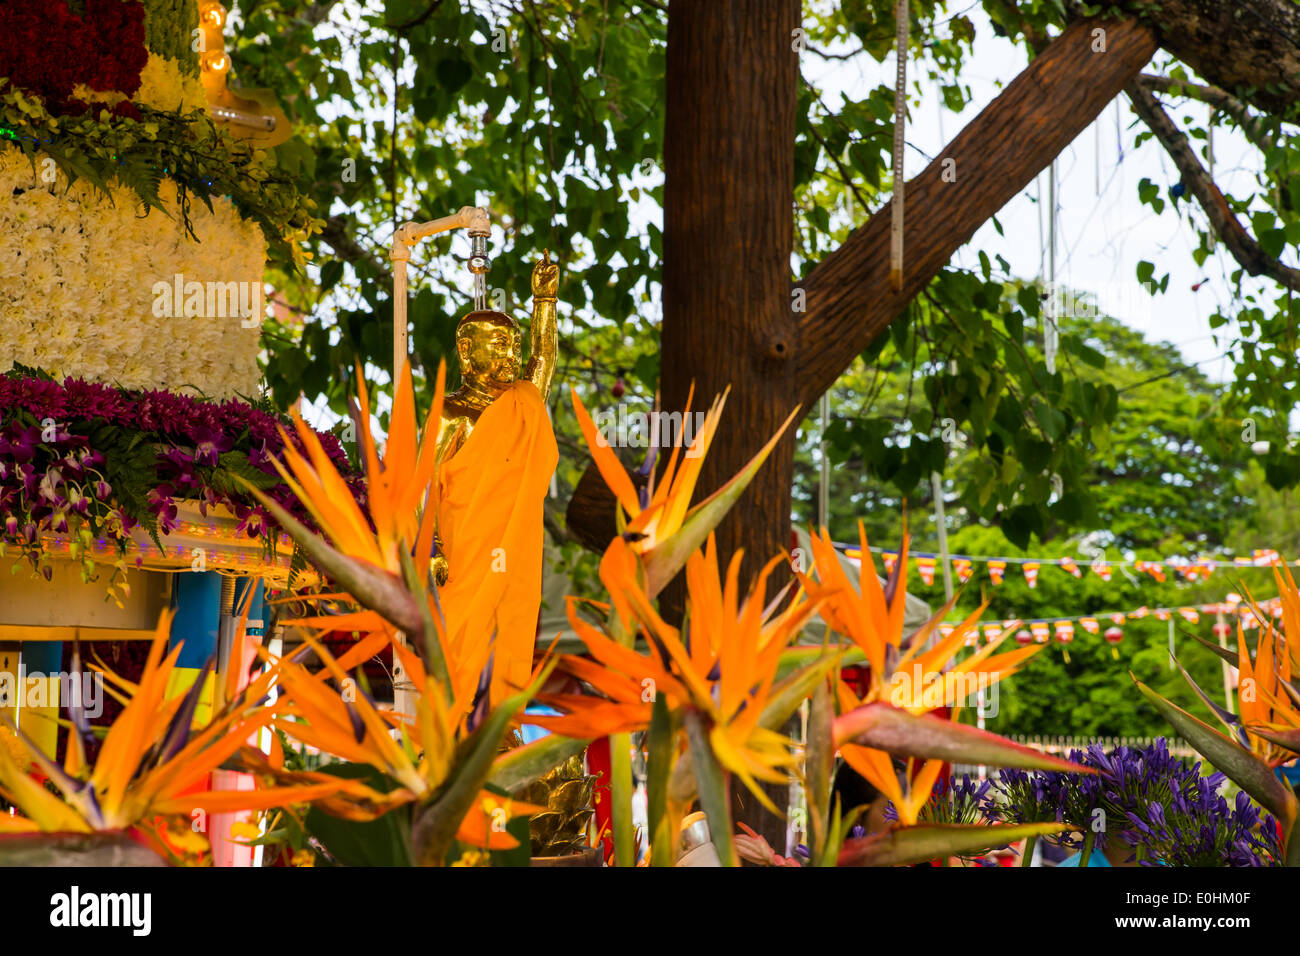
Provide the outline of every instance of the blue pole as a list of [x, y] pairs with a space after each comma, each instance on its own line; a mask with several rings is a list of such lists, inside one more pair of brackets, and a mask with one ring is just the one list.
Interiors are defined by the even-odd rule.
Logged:
[[[179, 643], [181, 647], [176, 669], [169, 682], [168, 696], [183, 693], [188, 690], [207, 661], [217, 655], [222, 577], [217, 572], [181, 572], [176, 575], [172, 602], [176, 613], [172, 624], [171, 643], [173, 647]], [[212, 698], [212, 685], [204, 690], [196, 717], [201, 721], [206, 720], [210, 713]], [[215, 677], [211, 674], [208, 679], [210, 686]]]

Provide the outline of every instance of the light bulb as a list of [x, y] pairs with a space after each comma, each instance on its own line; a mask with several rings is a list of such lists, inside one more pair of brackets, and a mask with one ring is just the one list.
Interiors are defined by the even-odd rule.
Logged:
[[201, 21], [206, 25], [220, 30], [224, 25], [226, 12], [223, 6], [219, 3], [212, 2], [204, 4], [200, 14]]

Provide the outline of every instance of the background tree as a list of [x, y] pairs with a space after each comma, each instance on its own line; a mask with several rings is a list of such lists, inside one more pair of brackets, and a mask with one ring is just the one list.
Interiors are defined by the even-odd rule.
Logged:
[[[1160, 25], [1223, 12], [1223, 4], [1133, 5], [1156, 29], [1130, 19], [1105, 20], [1105, 53], [1094, 52], [1094, 33], [1068, 18], [1096, 11], [1047, 3], [985, 3], [993, 28], [1044, 52], [914, 183], [909, 221], [908, 288], [895, 295], [881, 288], [888, 187], [889, 89], [834, 103], [796, 74], [804, 57], [886, 57], [892, 47], [892, 3], [798, 4], [788, 0], [679, 4], [681, 99], [664, 84], [670, 20], [661, 4], [596, 0], [464, 3], [436, 0], [305, 3], [240, 0], [233, 49], [240, 80], [279, 91], [296, 123], [297, 137], [278, 151], [283, 164], [303, 174], [325, 220], [307, 277], [279, 276], [290, 321], [268, 332], [268, 376], [278, 401], [324, 397], [339, 411], [357, 357], [381, 377], [391, 325], [385, 245], [393, 222], [431, 217], [487, 193], [507, 232], [492, 277], [503, 302], [521, 304], [528, 261], [546, 246], [566, 262], [565, 298], [573, 307], [562, 347], [578, 382], [626, 401], [646, 401], [658, 385], [671, 406], [693, 378], [704, 392], [734, 383], [732, 420], [711, 466], [728, 472], [783, 405], [811, 404], [862, 348], [880, 348], [880, 330], [892, 327], [905, 347], [915, 313], [937, 359], [918, 391], [935, 421], [947, 417], [996, 454], [1005, 435], [991, 423], [1027, 421], [994, 473], [970, 474], [981, 488], [993, 487], [982, 508], [1016, 541], [1086, 522], [1093, 512], [1078, 476], [1094, 431], [1114, 412], [1107, 392], [1084, 394], [1072, 368], [1048, 377], [1040, 364], [1008, 362], [995, 374], [987, 367], [989, 339], [1031, 337], [1041, 318], [1031, 293], [1009, 304], [1001, 263], [985, 263], [982, 277], [943, 270], [952, 249], [1054, 155], [1134, 74], [1152, 97], [1195, 97], [1223, 105], [1213, 122], [1241, 130], [1261, 146], [1267, 164], [1255, 195], [1205, 202], [1204, 234], [1231, 235], [1245, 272], [1291, 276], [1275, 257], [1298, 224], [1290, 210], [1289, 96], [1264, 91], [1287, 83], [1286, 64], [1230, 65]], [[1246, 288], [1239, 315], [1219, 317], [1241, 363], [1233, 410], [1256, 415], [1263, 438], [1273, 437], [1267, 475], [1274, 484], [1288, 485], [1297, 466], [1285, 443], [1291, 317]], [[443, 239], [416, 266], [411, 336], [422, 367], [445, 355], [468, 285]], [[913, 65], [940, 83], [947, 108], [965, 105], [961, 69], [977, 37], [972, 20], [937, 3], [913, 3]], [[683, 243], [675, 260], [657, 225], [663, 170], [671, 157], [679, 169]], [[1288, 5], [1260, 1], [1255, 18], [1235, 25], [1276, 51], [1290, 42]], [[897, 472], [916, 495], [941, 457], [929, 441], [902, 450]], [[1227, 77], [1233, 91], [1193, 80], [1186, 67], [1171, 60], [1141, 77], [1158, 36], [1212, 77]], [[751, 553], [784, 545], [785, 508], [755, 507], [772, 526], [747, 525]], [[735, 159], [763, 166], [759, 180], [715, 152], [734, 139], [719, 123], [752, 123], [742, 138], [763, 146]], [[771, 233], [767, 219], [790, 221], [784, 202], [762, 211], [753, 204], [788, 187], [763, 181], [788, 160], [793, 232]], [[754, 262], [755, 242], [793, 250], [799, 277]], [[1138, 193], [1148, 204], [1201, 202], [1205, 190], [1190, 184], [1175, 197], [1145, 182]], [[752, 494], [783, 497], [791, 471], [778, 461]], [[1148, 108], [1144, 116], [1173, 151], [1198, 139], [1196, 130], [1163, 129]], [[680, 294], [664, 289], [666, 332], [659, 328], [659, 277], [680, 273]], [[732, 21], [750, 24], [734, 50], [714, 42]], [[1050, 130], [1027, 139], [1008, 132], [1035, 124], [1041, 110], [1051, 111]], [[779, 271], [785, 277], [761, 291], [746, 290], [751, 276]], [[790, 277], [807, 293], [807, 312], [790, 310]], [[979, 152], [990, 140], [1015, 140], [1015, 156]], [[958, 160], [959, 184], [940, 178], [943, 158]], [[1256, 235], [1224, 224], [1227, 213], [1246, 216]], [[774, 408], [754, 409], [740, 393], [760, 393]], [[568, 430], [566, 404], [556, 392], [557, 427]], [[681, 150], [665, 154], [663, 137], [679, 130]], [[1067, 491], [1051, 502], [1053, 474]], [[767, 87], [726, 89], [743, 80]]]
[[[632, 381], [641, 402], [657, 387], [667, 408], [681, 408], [690, 383], [705, 397], [734, 385], [730, 409], [700, 490], [735, 472], [797, 403], [809, 409], [861, 352], [872, 358], [887, 330], [905, 354], [931, 357], [914, 389], [931, 407], [915, 415], [912, 440], [882, 462], [915, 499], [933, 467], [948, 462], [931, 431], [946, 416], [984, 453], [967, 472], [947, 472], [967, 507], [1019, 545], [1093, 523], [1099, 508], [1086, 480], [1089, 448], [1102, 447], [1118, 409], [1115, 386], [1082, 375], [1096, 351], [1082, 342], [1052, 375], [1028, 347], [1040, 322], [1038, 296], [984, 258], [980, 275], [948, 270], [951, 257], [1122, 91], [1181, 172], [1177, 190], [1141, 184], [1140, 201], [1182, 207], [1207, 256], [1212, 242], [1232, 256], [1231, 279], [1242, 289], [1231, 310], [1214, 319], [1238, 372], [1224, 412], [1255, 420], [1271, 447], [1263, 465], [1268, 483], [1283, 488], [1300, 480], [1300, 457], [1286, 441], [1295, 394], [1295, 270], [1282, 261], [1285, 245], [1300, 237], [1293, 148], [1285, 134], [1295, 112], [1300, 16], [1287, 0], [1124, 2], [1099, 7], [1044, 0], [983, 2], [992, 28], [1024, 45], [1032, 61], [908, 186], [907, 252], [902, 288], [888, 285], [888, 90], [832, 104], [799, 75], [804, 56], [887, 57], [893, 33], [893, 2], [871, 0], [801, 6], [798, 0], [464, 0], [239, 1], [232, 50], [241, 81], [278, 91], [298, 131], [276, 154], [317, 199], [323, 223], [306, 276], [277, 275], [286, 322], [268, 329], [268, 378], [278, 402], [317, 397], [340, 409], [356, 359], [381, 378], [392, 328], [385, 251], [395, 223], [440, 215], [486, 193], [506, 232], [492, 276], [505, 304], [522, 302], [528, 263], [548, 247], [566, 266], [563, 298], [572, 307], [561, 348], [588, 388]], [[743, 547], [752, 563], [788, 546], [795, 438], [788, 436], [719, 534], [724, 552]], [[446, 353], [469, 286], [443, 240], [416, 256], [411, 339], [424, 372]], [[962, 68], [976, 38], [972, 21], [936, 0], [913, 0], [910, 55], [915, 68], [939, 82], [948, 109], [965, 104]], [[1259, 150], [1264, 169], [1249, 195], [1226, 196], [1210, 176], [1204, 131], [1172, 123], [1166, 104], [1188, 98], [1214, 104], [1213, 125], [1245, 135]], [[598, 541], [612, 503], [579, 495], [567, 531]], [[555, 531], [574, 475], [566, 470], [550, 523]], [[561, 389], [556, 389], [556, 429], [573, 434]], [[1138, 263], [1136, 276], [1161, 288], [1153, 263]]]
[[[1064, 320], [1061, 331], [1104, 357], [1104, 368], [1088, 368], [1082, 384], [1107, 383], [1115, 389], [1119, 411], [1082, 475], [1097, 508], [1085, 534], [1056, 534], [1052, 545], [1017, 546], [998, 525], [980, 518], [979, 481], [970, 477], [1000, 467], [987, 448], [955, 438], [950, 443], [945, 505], [952, 553], [1012, 557], [1075, 557], [1084, 573], [1078, 580], [1060, 568], [1044, 566], [1031, 590], [1017, 564], [1009, 565], [1002, 586], [992, 586], [985, 567], [978, 564], [950, 619], [962, 619], [988, 598], [987, 620], [1073, 618], [1147, 608], [1213, 605], [1244, 584], [1260, 597], [1274, 593], [1270, 569], [1220, 569], [1210, 579], [1188, 583], [1166, 568], [1166, 582], [1116, 566], [1108, 583], [1088, 570], [1088, 557], [1100, 555], [1110, 561], [1243, 554], [1266, 544], [1294, 557], [1295, 511], [1287, 494], [1269, 488], [1251, 447], [1220, 417], [1225, 386], [1213, 382], [1166, 344], [1149, 343], [1141, 334], [1105, 315]], [[908, 385], [918, 379], [910, 362], [891, 342], [870, 367], [859, 359], [832, 391], [832, 421], [827, 440], [832, 459], [829, 526], [836, 540], [855, 544], [860, 516], [874, 548], [897, 548], [905, 514], [914, 549], [935, 554], [939, 550], [932, 496], [904, 499], [913, 482], [897, 472], [902, 452], [915, 437], [914, 406], [929, 407]], [[1151, 616], [1126, 622], [1117, 660], [1101, 637], [1077, 628], [1068, 661], [1055, 643], [1001, 690], [995, 729], [1004, 733], [1103, 735], [1154, 735], [1166, 732], [1164, 722], [1132, 692], [1129, 671], [1213, 720], [1203, 703], [1186, 699], [1182, 678], [1168, 666], [1168, 624]], [[820, 426], [815, 415], [803, 421], [796, 454], [795, 520], [803, 525], [815, 521]], [[1220, 662], [1188, 635], [1213, 640], [1214, 615], [1202, 615], [1197, 623], [1174, 618], [1178, 656], [1204, 688], [1221, 688]], [[913, 570], [908, 588], [937, 607], [943, 603], [942, 574], [927, 587]]]

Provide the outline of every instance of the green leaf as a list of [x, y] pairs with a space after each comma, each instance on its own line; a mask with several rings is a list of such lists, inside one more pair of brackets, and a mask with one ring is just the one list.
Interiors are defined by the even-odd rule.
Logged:
[[453, 94], [460, 90], [473, 77], [473, 70], [470, 64], [459, 56], [455, 56], [444, 59], [438, 63], [435, 72], [437, 79], [445, 94]]
[[648, 829], [654, 838], [651, 844], [652, 866], [672, 866], [675, 844], [668, 832], [670, 821], [667, 814], [668, 788], [675, 753], [673, 724], [668, 710], [666, 698], [657, 694], [652, 709], [647, 750], [647, 815]]
[[895, 829], [868, 837], [846, 842], [838, 860], [838, 866], [904, 866], [959, 855], [969, 855], [1011, 844], [1023, 839], [1079, 829], [1068, 824], [1054, 823], [1033, 823], [1029, 824], [983, 826], [927, 825]]
[[1181, 735], [1211, 764], [1230, 778], [1281, 822], [1284, 832], [1289, 832], [1296, 819], [1297, 801], [1293, 792], [1279, 780], [1268, 765], [1253, 754], [1200, 720], [1158, 694], [1130, 673], [1140, 692]]
[[570, 758], [584, 752], [590, 741], [573, 739], [554, 734], [549, 734], [524, 746], [510, 749], [495, 760], [488, 782], [508, 792], [515, 792], [544, 775]]
[[280, 478], [262, 471], [251, 464], [245, 452], [237, 450], [233, 450], [221, 454], [218, 459], [218, 467], [212, 471], [210, 481], [217, 490], [229, 495], [236, 495], [240, 488], [240, 480], [263, 491], [273, 488], [280, 484]]
[[523, 709], [553, 669], [553, 664], [543, 669], [526, 690], [505, 700], [491, 711], [476, 731], [458, 746], [453, 768], [449, 778], [438, 791], [425, 799], [414, 811], [411, 840], [413, 856], [420, 865], [437, 865], [445, 859], [461, 824], [474, 805], [474, 801], [487, 783], [503, 740], [516, 714]]
[[896, 756], [924, 759], [939, 759], [961, 763], [1085, 773], [1096, 771], [1015, 743], [970, 725], [957, 723], [928, 714], [916, 715], [879, 700], [835, 718], [834, 735], [836, 746], [852, 743], [888, 752]]
[[710, 838], [724, 867], [738, 866], [733, 839], [728, 782], [713, 753], [701, 714], [691, 709], [685, 715], [684, 720], [701, 804], [708, 821]]
[[660, 356], [656, 353], [644, 353], [637, 358], [632, 371], [644, 385], [653, 390], [658, 388], [660, 372]]
[[[405, 867], [413, 865], [410, 853], [410, 809], [409, 805], [398, 807], [371, 821], [356, 821], [332, 816], [312, 805], [302, 821], [307, 832], [321, 842], [331, 857], [346, 866], [382, 866]], [[332, 763], [320, 768], [322, 772], [345, 779], [358, 780], [379, 792], [388, 793], [398, 786], [396, 782], [368, 764]]]

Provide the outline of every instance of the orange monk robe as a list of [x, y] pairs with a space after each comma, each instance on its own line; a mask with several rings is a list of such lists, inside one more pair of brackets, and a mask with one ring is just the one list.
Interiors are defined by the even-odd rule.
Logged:
[[[438, 523], [449, 571], [448, 583], [438, 591], [451, 648], [458, 661], [486, 661], [494, 654], [490, 697], [492, 705], [528, 685], [541, 600], [543, 549], [543, 505], [558, 458], [557, 446], [544, 401], [534, 383], [524, 380], [515, 383], [482, 412], [464, 444], [441, 466]], [[471, 688], [456, 688], [457, 695], [474, 692]], [[466, 677], [476, 675], [481, 668], [473, 668]]]

